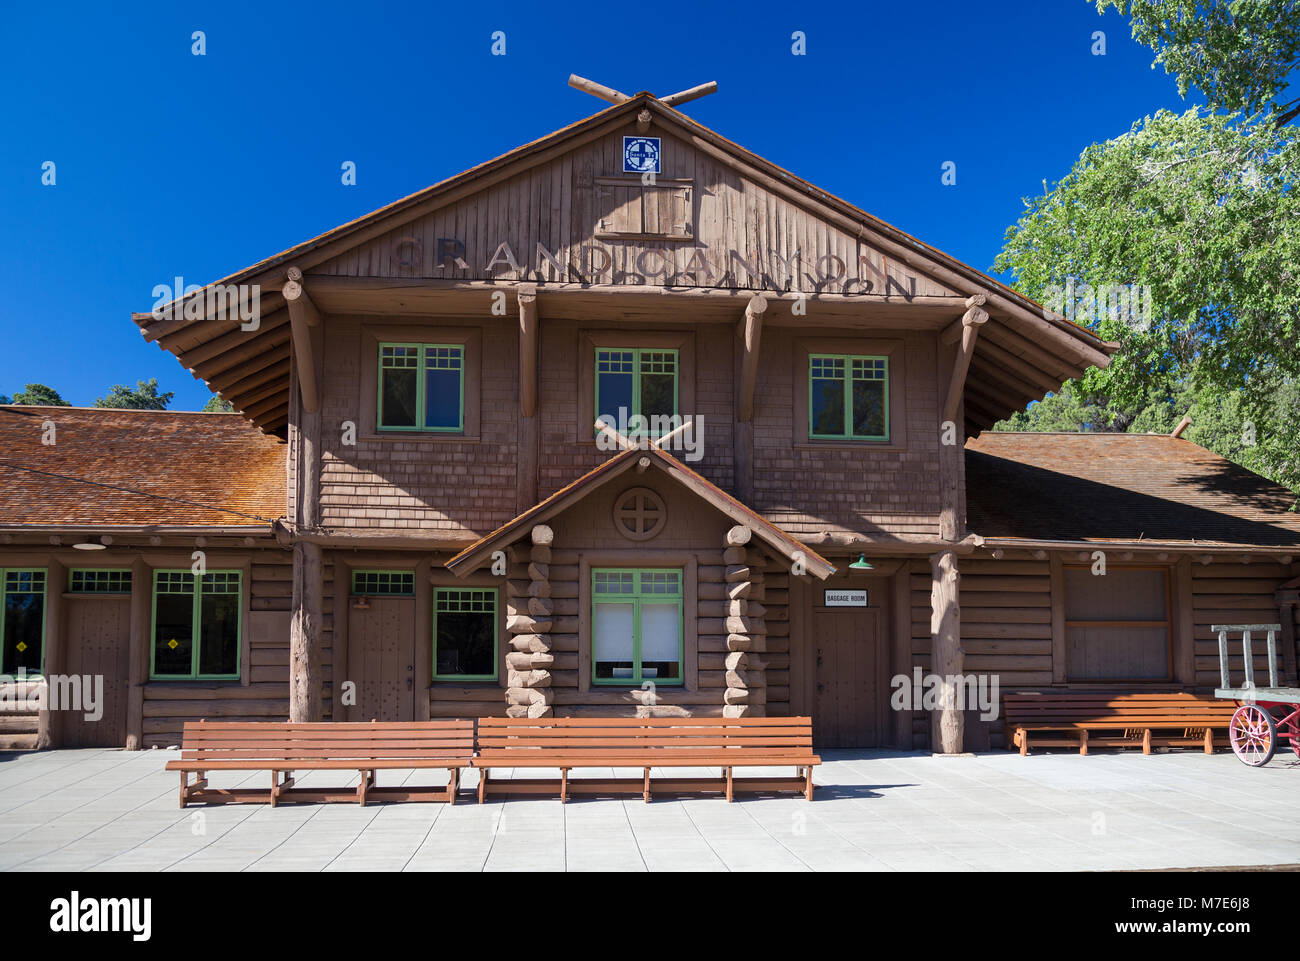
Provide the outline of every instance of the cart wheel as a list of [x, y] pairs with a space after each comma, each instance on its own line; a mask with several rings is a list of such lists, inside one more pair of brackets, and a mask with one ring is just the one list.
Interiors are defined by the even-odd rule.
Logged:
[[1277, 740], [1276, 725], [1270, 713], [1255, 705], [1247, 704], [1238, 707], [1231, 719], [1229, 727], [1229, 737], [1233, 750], [1241, 761], [1250, 766], [1263, 766], [1274, 756]]

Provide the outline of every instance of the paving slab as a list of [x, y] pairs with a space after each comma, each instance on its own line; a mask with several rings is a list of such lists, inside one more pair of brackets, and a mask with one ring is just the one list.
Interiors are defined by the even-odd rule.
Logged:
[[[466, 771], [458, 803], [227, 805], [178, 809], [176, 776], [163, 770], [169, 751], [72, 750], [0, 753], [0, 870], [135, 871], [668, 871], [896, 871], [1108, 870], [1300, 863], [1300, 824], [1287, 815], [1300, 762], [1281, 757], [1264, 769], [1248, 769], [1227, 752], [1208, 757], [1198, 752], [1019, 755], [996, 751], [956, 760], [895, 751], [825, 751], [813, 804], [796, 797], [658, 797], [648, 804], [636, 795], [614, 798], [509, 797], [476, 804], [477, 774]], [[347, 772], [302, 772], [298, 786], [354, 787], [359, 777]], [[382, 775], [385, 785], [445, 783], [445, 775], [396, 770]], [[212, 780], [219, 786], [265, 787], [265, 774], [224, 772]], [[639, 776], [640, 771], [581, 771], [577, 776]], [[541, 777], [547, 772], [500, 770], [493, 777]]]

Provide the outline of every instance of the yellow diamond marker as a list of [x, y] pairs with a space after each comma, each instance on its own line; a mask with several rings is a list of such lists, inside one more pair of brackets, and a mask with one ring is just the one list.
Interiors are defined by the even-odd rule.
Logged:
[[16, 649], [20, 652], [25, 651], [27, 647], [26, 643], [21, 641], [16, 645]]
[[174, 650], [175, 648], [179, 646], [179, 642], [174, 638], [168, 641], [168, 647]]

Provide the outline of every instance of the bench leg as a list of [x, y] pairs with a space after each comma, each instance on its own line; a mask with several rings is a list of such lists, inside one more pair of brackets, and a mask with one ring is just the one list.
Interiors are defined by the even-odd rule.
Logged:
[[366, 805], [369, 788], [373, 786], [374, 772], [366, 770], [360, 770], [360, 781], [357, 791], [357, 800], [359, 805], [363, 807]]
[[813, 798], [814, 787], [813, 774], [813, 768], [809, 765], [806, 769], [806, 787], [805, 792], [806, 800], [811, 802]]
[[732, 802], [734, 798], [733, 789], [733, 769], [729, 767], [726, 770], [726, 798], [727, 802]]
[[279, 793], [279, 771], [271, 770], [271, 791], [269, 805], [273, 808], [277, 806]]
[[480, 775], [478, 789], [478, 803], [482, 804], [485, 800], [487, 784], [489, 779], [490, 769], [483, 768], [479, 770]]
[[1020, 754], [1022, 757], [1027, 756], [1029, 740], [1029, 735], [1027, 730], [1023, 729], [1017, 729], [1017, 736], [1019, 740]]
[[1143, 734], [1143, 742], [1142, 746], [1144, 755], [1148, 755], [1151, 753], [1152, 739], [1151, 728], [1145, 728]]
[[643, 785], [643, 794], [645, 803], [649, 803], [651, 799], [650, 768], [644, 768]]
[[459, 768], [451, 768], [449, 771], [449, 780], [447, 801], [449, 806], [454, 804], [459, 785]]
[[567, 768], [561, 768], [561, 800], [562, 804], [567, 803], [567, 792], [568, 770]]
[[1214, 749], [1213, 742], [1213, 728], [1207, 728], [1205, 732], [1204, 743], [1204, 752], [1207, 754], [1212, 754]]
[[185, 808], [187, 804], [188, 788], [188, 771], [180, 771], [180, 786], [179, 805], [181, 809]]
[[1087, 729], [1082, 729], [1080, 732], [1080, 755], [1085, 757], [1088, 753], [1088, 733]]

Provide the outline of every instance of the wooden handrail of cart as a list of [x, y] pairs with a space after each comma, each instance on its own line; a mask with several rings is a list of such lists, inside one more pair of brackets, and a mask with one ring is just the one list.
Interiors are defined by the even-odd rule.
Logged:
[[1246, 624], [1244, 625], [1212, 625], [1211, 630], [1217, 634], [1220, 666], [1221, 687], [1226, 690], [1232, 687], [1230, 681], [1228, 632], [1242, 631], [1242, 643], [1244, 674], [1244, 688], [1254, 688], [1254, 668], [1251, 647], [1252, 632], [1266, 632], [1267, 659], [1269, 676], [1269, 688], [1279, 687], [1277, 663], [1277, 634], [1281, 629], [1281, 624]]

